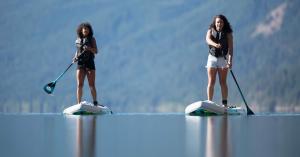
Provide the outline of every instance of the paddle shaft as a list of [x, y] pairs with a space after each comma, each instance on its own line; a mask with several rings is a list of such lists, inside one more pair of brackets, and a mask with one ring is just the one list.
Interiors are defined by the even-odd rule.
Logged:
[[247, 109], [247, 114], [253, 115], [254, 113], [253, 112], [249, 107], [242, 92], [238, 83], [234, 74], [232, 70], [230, 68], [230, 72], [234, 80], [234, 81], [236, 84], [238, 88], [240, 94], [244, 102]]
[[69, 69], [74, 63], [73, 61], [61, 75], [58, 75], [60, 76], [53, 81], [53, 82], [57, 82]]
[[75, 60], [72, 61], [72, 62], [67, 68], [60, 76], [59, 74], [59, 77], [52, 82], [54, 82], [58, 81], [69, 69], [74, 63], [78, 61], [78, 57], [79, 57], [84, 53], [85, 53], [85, 51], [82, 53], [78, 56], [77, 56]]
[[[247, 115], [254, 115], [254, 113], [249, 107], [243, 94], [240, 87], [234, 74], [231, 68], [229, 68], [230, 70], [230, 72], [234, 80], [234, 81], [238, 88], [240, 94], [245, 104], [247, 111]], [[225, 61], [227, 62], [226, 56], [224, 56]]]

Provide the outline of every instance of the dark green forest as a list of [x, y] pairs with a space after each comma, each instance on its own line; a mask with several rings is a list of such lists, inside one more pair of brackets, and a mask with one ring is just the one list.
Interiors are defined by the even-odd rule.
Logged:
[[[48, 95], [42, 90], [43, 86], [56, 78], [71, 62], [75, 52], [76, 29], [79, 24], [87, 21], [92, 24], [99, 51], [95, 59], [96, 65], [96, 84], [98, 92], [98, 98], [101, 103], [109, 106], [116, 112], [183, 112], [185, 107], [192, 102], [206, 99], [207, 76], [205, 67], [208, 53], [208, 49], [205, 40], [205, 35], [214, 15], [223, 14], [227, 17], [233, 28], [234, 44], [234, 53], [233, 70], [241, 87], [250, 107], [256, 112], [300, 112], [300, 77], [298, 73], [300, 54], [300, 31], [298, 27], [300, 16], [299, 6], [300, 2], [296, 0], [277, 0], [269, 1], [265, 0], [239, 1], [206, 0], [202, 1], [196, 0], [154, 0], [150, 1], [142, 0], [136, 0], [120, 1], [116, 0], [64, 1], [54, 0], [32, 1], [11, 0], [1, 3], [0, 25], [2, 37], [0, 44], [0, 64], [1, 68], [0, 97], [0, 112], [7, 113], [31, 112], [44, 113], [60, 112], [65, 108], [76, 103], [76, 81], [75, 74], [76, 66], [72, 67], [56, 85], [54, 95]], [[243, 102], [230, 75], [228, 75], [229, 93], [229, 103], [243, 106]], [[85, 82], [84, 95], [83, 100], [92, 101], [87, 82]], [[220, 103], [220, 88], [216, 83], [214, 101]]]

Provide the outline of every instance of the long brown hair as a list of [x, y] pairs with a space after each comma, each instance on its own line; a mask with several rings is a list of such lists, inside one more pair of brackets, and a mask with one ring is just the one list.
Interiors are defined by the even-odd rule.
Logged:
[[219, 15], [214, 16], [213, 20], [209, 27], [211, 30], [212, 28], [216, 30], [215, 22], [217, 18], [219, 18], [223, 20], [224, 24], [224, 26], [222, 30], [223, 31], [227, 33], [231, 33], [233, 32], [230, 24], [227, 19], [224, 15], [221, 14]]

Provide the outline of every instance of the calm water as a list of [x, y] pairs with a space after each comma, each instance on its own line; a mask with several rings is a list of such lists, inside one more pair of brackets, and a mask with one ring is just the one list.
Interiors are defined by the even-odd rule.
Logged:
[[300, 154], [300, 115], [298, 114], [270, 114], [250, 116], [216, 116], [206, 117], [186, 116], [182, 114], [122, 114], [95, 116], [66, 116], [59, 114], [2, 115], [0, 117], [0, 146], [1, 156], [6, 157], [18, 157], [22, 156], [35, 157], [56, 157], [60, 156], [69, 157], [104, 157], [108, 156], [117, 157], [199, 157], [203, 156], [210, 157], [242, 157], [263, 156], [281, 157], [296, 156]]

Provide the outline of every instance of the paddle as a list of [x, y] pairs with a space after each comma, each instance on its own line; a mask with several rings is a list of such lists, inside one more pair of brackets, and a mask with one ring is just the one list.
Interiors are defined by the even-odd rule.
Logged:
[[68, 70], [76, 61], [75, 59], [67, 68], [60, 76], [53, 81], [45, 85], [43, 89], [44, 89], [44, 91], [48, 94], [52, 94], [54, 90], [56, 83]]
[[[239, 85], [233, 72], [231, 68], [230, 67], [230, 72], [234, 80], [234, 81], [236, 84], [238, 88], [240, 94], [245, 104], [247, 111], [247, 115], [254, 115], [254, 113], [249, 107], [247, 103], [241, 90]], [[224, 57], [227, 63], [227, 61], [225, 55]]]
[[75, 58], [74, 58], [72, 62], [62, 74], [57, 78], [53, 81], [45, 85], [43, 89], [44, 89], [44, 91], [48, 94], [52, 94], [54, 90], [56, 83], [69, 69], [74, 63], [78, 61], [79, 57], [83, 55], [86, 51], [83, 51], [82, 53]]

